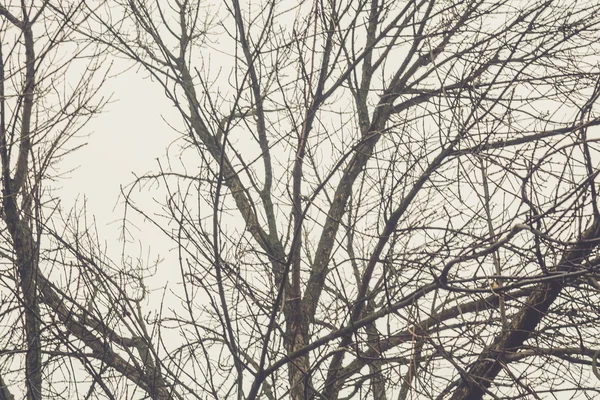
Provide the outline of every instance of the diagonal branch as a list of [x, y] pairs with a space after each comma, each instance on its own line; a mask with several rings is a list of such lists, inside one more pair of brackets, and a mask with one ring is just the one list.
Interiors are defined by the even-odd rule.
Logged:
[[[565, 286], [561, 280], [551, 280], [540, 284], [531, 294], [521, 309], [514, 317], [510, 325], [497, 336], [492, 344], [482, 352], [463, 377], [451, 399], [456, 400], [472, 400], [481, 399], [506, 362], [507, 357], [516, 349], [523, 345], [525, 341], [531, 337], [542, 318]], [[550, 271], [559, 272], [570, 272], [579, 266], [592, 252], [598, 245], [600, 238], [600, 219], [596, 219], [591, 226], [583, 233], [580, 241], [565, 252], [560, 262]]]
[[[41, 300], [53, 310], [58, 318], [65, 326], [67, 330], [92, 350], [94, 356], [121, 374], [147, 392], [150, 398], [157, 400], [171, 399], [177, 396], [164, 384], [162, 379], [156, 379], [151, 368], [144, 373], [137, 365], [132, 365], [107, 345], [106, 341], [101, 339], [76, 318], [72, 311], [65, 306], [63, 298], [52, 288], [52, 284], [38, 271], [38, 280]], [[143, 363], [147, 366], [150, 362], [150, 355], [144, 353], [145, 346], [136, 339], [125, 340], [124, 344], [136, 347], [140, 353]]]

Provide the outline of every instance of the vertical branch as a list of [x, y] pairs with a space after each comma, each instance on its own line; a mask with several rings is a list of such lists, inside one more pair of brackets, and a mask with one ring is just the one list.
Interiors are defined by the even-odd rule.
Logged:
[[[311, 49], [311, 61], [309, 75], [307, 79], [304, 98], [305, 118], [300, 132], [298, 136], [298, 143], [293, 165], [292, 176], [292, 195], [293, 237], [292, 248], [290, 252], [291, 277], [289, 306], [286, 310], [287, 327], [286, 332], [288, 343], [288, 352], [291, 353], [308, 344], [308, 323], [301, 307], [301, 259], [303, 216], [302, 204], [301, 199], [302, 195], [301, 190], [303, 170], [303, 164], [308, 138], [318, 101], [319, 91], [317, 86], [313, 99], [311, 98], [313, 77], [315, 70], [315, 59], [319, 6], [318, 2], [314, 1], [311, 12], [314, 17], [313, 39]], [[306, 384], [305, 375], [311, 365], [307, 354], [296, 361], [290, 368], [290, 383], [291, 399], [300, 400], [304, 398]], [[321, 73], [327, 70], [327, 64], [323, 63]], [[328, 58], [326, 49], [324, 59]]]
[[[482, 176], [482, 184], [484, 192], [483, 206], [484, 206], [490, 239], [492, 243], [496, 240], [496, 236], [492, 220], [490, 205], [490, 199], [489, 186], [487, 176], [487, 169], [484, 160], [480, 160], [480, 169]], [[501, 276], [502, 272], [498, 253], [498, 249], [492, 253], [493, 261], [495, 268], [495, 273], [497, 277], [494, 283], [492, 283], [492, 289], [501, 291], [502, 286], [503, 285]], [[497, 294], [500, 296], [499, 301], [499, 307], [501, 319], [503, 327], [506, 326], [507, 321], [506, 319], [505, 302], [502, 293]]]
[[31, 228], [31, 218], [32, 214], [30, 201], [23, 201], [23, 209], [19, 209], [17, 202], [19, 196], [29, 196], [23, 188], [27, 178], [28, 166], [28, 160], [31, 149], [31, 122], [35, 85], [35, 54], [32, 27], [26, 5], [22, 1], [21, 8], [23, 18], [20, 22], [3, 8], [2, 14], [21, 30], [24, 39], [25, 53], [25, 70], [22, 94], [18, 95], [22, 105], [19, 148], [14, 179], [11, 179], [10, 162], [7, 150], [6, 132], [3, 126], [2, 147], [3, 202], [6, 223], [13, 242], [13, 249], [15, 253], [19, 284], [23, 297], [25, 321], [26, 355], [25, 363], [27, 395], [27, 400], [36, 400], [42, 398], [42, 372], [40, 322], [40, 315], [37, 291], [37, 253]]
[[[593, 92], [586, 104], [581, 108], [579, 121], [580, 125], [583, 125], [592, 112], [593, 105], [597, 102], [600, 97], [600, 78], [598, 78], [595, 84]], [[586, 168], [589, 177], [594, 176], [594, 169], [590, 152], [590, 148], [587, 136], [587, 128], [581, 128], [579, 132], [581, 138], [585, 160]], [[592, 201], [592, 206], [595, 218], [600, 218], [600, 212], [598, 208], [598, 199], [596, 186], [594, 180], [590, 180], [590, 190]]]
[[[5, 78], [4, 69], [4, 62], [2, 41], [0, 39], [0, 159], [2, 166], [6, 165], [4, 161], [8, 159], [6, 147], [6, 135], [5, 108], [5, 91], [4, 82]], [[9, 390], [1, 376], [0, 377], [0, 399], [12, 400], [15, 398]]]
[[[360, 356], [366, 359], [373, 359], [369, 364], [371, 379], [371, 388], [374, 400], [386, 400], [386, 380], [382, 371], [383, 362], [379, 358], [383, 356], [383, 352], [380, 344], [385, 341], [381, 336], [375, 324], [368, 324], [366, 328], [368, 351], [375, 353], [376, 357], [369, 357], [364, 353]], [[355, 281], [357, 287], [361, 286], [361, 275], [354, 247], [354, 228], [356, 224], [352, 220], [356, 217], [355, 212], [352, 207], [352, 199], [350, 199], [348, 209], [346, 227], [347, 249], [349, 260], [351, 264]], [[365, 309], [366, 314], [373, 313], [376, 309], [376, 303], [371, 297], [367, 302]]]
[[22, 6], [23, 20], [21, 26], [24, 38], [25, 52], [25, 77], [24, 88], [22, 96], [23, 100], [23, 106], [20, 137], [19, 148], [16, 170], [11, 191], [16, 194], [21, 188], [27, 175], [28, 165], [28, 159], [31, 148], [31, 120], [34, 96], [35, 84], [35, 57], [34, 42], [31, 22], [29, 21], [28, 12], [24, 3]]
[[[262, 92], [259, 77], [256, 71], [255, 64], [256, 60], [251, 51], [246, 35], [241, 11], [238, 0], [233, 0], [234, 16], [239, 35], [239, 39], [248, 69], [248, 73], [254, 102], [257, 125], [257, 132], [259, 144], [261, 151], [261, 157], [263, 162], [265, 179], [263, 188], [258, 192], [265, 208], [269, 230], [269, 235], [273, 241], [277, 241], [277, 226], [271, 193], [273, 181], [273, 173], [270, 149], [267, 136], [264, 103], [265, 96]], [[270, 5], [268, 20], [272, 20], [274, 4]]]
[[[412, 399], [413, 387], [413, 380], [417, 380], [418, 376], [417, 371], [419, 367], [422, 349], [424, 344], [424, 339], [422, 336], [418, 336], [415, 332], [412, 332], [412, 342], [411, 351], [412, 353], [409, 362], [407, 371], [405, 375], [402, 379], [402, 383], [400, 392], [398, 396], [398, 400], [407, 400], [409, 393]], [[418, 327], [414, 328], [418, 330]]]
[[357, 106], [357, 112], [361, 129], [364, 133], [368, 128], [370, 122], [367, 102], [373, 71], [372, 59], [373, 57], [373, 47], [376, 42], [376, 32], [379, 22], [378, 0], [372, 0], [369, 15], [369, 20], [367, 30], [367, 38], [365, 46], [365, 52], [362, 69], [362, 73], [360, 85], [355, 95], [355, 99]]
[[[213, 253], [215, 258], [214, 263], [220, 302], [223, 311], [224, 327], [228, 338], [227, 343], [232, 354], [237, 374], [238, 391], [237, 392], [238, 400], [243, 399], [243, 365], [240, 358], [237, 341], [239, 336], [235, 334], [229, 313], [229, 306], [227, 302], [224, 286], [224, 279], [221, 262], [220, 245], [220, 229], [219, 225], [220, 215], [220, 211], [219, 207], [221, 203], [220, 197], [224, 179], [223, 175], [225, 155], [224, 156], [225, 148], [223, 145], [221, 152], [221, 156], [219, 162], [219, 173], [215, 189], [215, 194], [212, 219], [213, 223], [213, 238], [212, 242], [213, 248]], [[224, 141], [226, 144], [227, 138], [227, 132], [224, 133]]]
[[[5, 82], [4, 64], [3, 47], [1, 39], [0, 42], [0, 160], [2, 167], [2, 175], [3, 193], [9, 182], [8, 178], [6, 181], [4, 172], [7, 171], [8, 161], [8, 156], [6, 136], [6, 98], [4, 81]], [[5, 11], [2, 6], [0, 6], [0, 11]]]
[[[263, 347], [258, 366], [259, 375], [263, 370], [272, 331], [275, 326], [279, 305], [282, 301], [286, 305], [284, 295], [285, 291], [289, 290], [286, 279], [286, 271], [288, 267], [284, 266], [283, 247], [279, 239], [277, 230], [278, 226], [275, 215], [272, 196], [273, 173], [270, 148], [267, 136], [266, 122], [264, 105], [265, 95], [262, 89], [259, 75], [256, 70], [255, 64], [258, 59], [257, 52], [252, 51], [246, 35], [246, 30], [239, 1], [233, 0], [233, 11], [238, 37], [246, 63], [248, 69], [247, 73], [250, 81], [250, 86], [255, 108], [252, 113], [256, 118], [257, 124], [257, 133], [264, 169], [264, 183], [263, 188], [258, 190], [264, 209], [267, 220], [268, 230], [265, 234], [265, 240], [270, 248], [275, 251], [271, 254], [273, 270], [273, 280], [277, 289], [276, 301], [272, 311], [266, 333], [263, 338]], [[267, 20], [272, 21], [275, 4], [270, 3]], [[227, 143], [224, 136], [223, 147]], [[253, 386], [251, 392], [259, 386]], [[271, 29], [268, 26], [265, 30]]]
[[[17, 255], [21, 289], [24, 297], [27, 346], [26, 364], [27, 386], [27, 394], [28, 400], [42, 399], [42, 373], [40, 319], [40, 314], [37, 290], [37, 258], [31, 226], [31, 204], [28, 200], [22, 203], [27, 209], [21, 210], [21, 221], [18, 221], [12, 234]], [[23, 19], [23, 29], [25, 48], [25, 81], [23, 97], [23, 107], [18, 159], [12, 187], [10, 187], [11, 199], [15, 200], [18, 193], [24, 186], [28, 170], [28, 160], [31, 149], [31, 121], [35, 83], [35, 54], [32, 28], [24, 1], [22, 5]], [[22, 196], [30, 196], [23, 189]], [[15, 214], [13, 218], [16, 222], [20, 218]]]

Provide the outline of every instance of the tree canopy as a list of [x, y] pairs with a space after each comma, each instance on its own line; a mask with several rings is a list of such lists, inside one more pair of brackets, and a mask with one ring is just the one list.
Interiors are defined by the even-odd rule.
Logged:
[[[102, 0], [96, 1], [8, 0], [0, 6], [0, 161], [2, 197], [0, 232], [0, 399], [84, 398], [129, 399], [373, 399], [592, 398], [598, 395], [600, 219], [596, 181], [600, 172], [600, 5], [597, 1], [373, 0], [256, 1], [160, 0]], [[65, 160], [82, 145], [82, 135], [93, 135], [94, 117], [108, 108], [100, 88], [120, 73], [141, 76], [172, 105], [148, 140], [167, 134], [178, 137], [151, 172], [141, 171], [121, 184], [123, 242], [136, 241], [134, 224], [154, 227], [161, 233], [140, 247], [169, 242], [163, 263], [132, 259], [119, 243], [106, 242], [93, 211], [80, 204], [71, 210], [58, 187], [66, 181]], [[130, 150], [133, 164], [146, 147], [143, 141]]]

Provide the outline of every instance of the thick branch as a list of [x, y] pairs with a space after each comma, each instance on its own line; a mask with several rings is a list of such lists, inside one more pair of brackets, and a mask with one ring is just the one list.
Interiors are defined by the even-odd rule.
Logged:
[[[481, 399], [502, 368], [507, 356], [520, 347], [528, 339], [532, 336], [537, 326], [549, 308], [559, 295], [564, 286], [560, 280], [552, 280], [540, 284], [529, 297], [521, 309], [514, 317], [510, 325], [497, 336], [493, 343], [484, 350], [470, 367], [452, 396], [452, 400], [474, 400]], [[595, 220], [591, 227], [584, 232], [579, 243], [573, 246], [565, 252], [560, 262], [553, 270], [559, 272], [569, 272], [582, 263], [597, 246], [600, 239], [600, 220]]]

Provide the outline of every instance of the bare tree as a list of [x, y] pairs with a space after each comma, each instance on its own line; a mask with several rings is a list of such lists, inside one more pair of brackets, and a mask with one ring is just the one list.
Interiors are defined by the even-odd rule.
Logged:
[[2, 192], [2, 218], [0, 254], [2, 258], [0, 282], [2, 300], [0, 304], [1, 334], [0, 399], [85, 398], [105, 397], [112, 398], [135, 396], [141, 390], [155, 398], [172, 398], [155, 367], [153, 355], [139, 304], [145, 289], [141, 279], [146, 268], [133, 269], [129, 264], [115, 265], [108, 260], [92, 222], [87, 220], [85, 206], [67, 212], [57, 195], [62, 175], [60, 160], [83, 144], [86, 123], [108, 102], [97, 91], [106, 78], [105, 49], [77, 33], [91, 23], [89, 11], [84, 3], [10, 1], [0, 4], [0, 153]]
[[572, 395], [591, 392], [593, 383], [583, 384], [594, 359], [597, 313], [596, 250], [600, 229], [595, 183], [598, 167], [595, 107], [599, 92], [597, 4], [588, 3], [460, 1], [385, 2], [371, 1], [241, 4], [235, 0], [213, 8], [201, 2], [144, 2], [131, 0], [122, 4], [127, 23], [119, 26], [98, 14], [112, 40], [106, 43], [144, 66], [176, 106], [186, 127], [182, 133], [184, 170], [171, 166], [136, 182], [157, 181], [168, 190], [162, 219], [153, 219], [178, 246], [188, 316], [177, 315], [190, 363], [209, 381], [190, 390], [222, 397], [317, 398], [372, 397], [481, 398], [486, 392], [498, 397], [543, 395], [544, 391], [563, 390]]
[[[3, 34], [20, 31], [11, 63], [3, 52], [1, 82], [12, 82], [13, 99], [2, 86], [2, 159], [6, 255], [18, 272], [6, 280], [19, 285], [19, 294], [7, 284], [6, 321], [24, 309], [24, 372], [1, 368], [2, 375], [26, 377], [28, 398], [40, 398], [46, 381], [53, 396], [80, 396], [113, 398], [188, 398], [291, 399], [526, 398], [595, 396], [597, 385], [600, 215], [596, 183], [599, 170], [597, 101], [600, 94], [600, 6], [594, 1], [402, 1], [226, 2], [124, 0], [64, 9], [53, 5], [0, 7]], [[49, 52], [32, 51], [32, 24], [48, 14], [60, 33], [116, 56], [133, 60], [162, 88], [178, 113], [164, 116], [180, 132], [179, 153], [160, 163], [158, 172], [139, 177], [126, 191], [127, 215], [134, 210], [161, 229], [175, 245], [178, 267], [163, 265], [181, 284], [151, 319], [142, 304], [154, 294], [150, 267], [110, 261], [84, 211], [49, 216], [42, 183], [54, 154], [64, 148], [63, 131], [48, 123], [31, 124], [32, 109], [43, 105], [41, 82], [61, 71], [34, 69]], [[165, 194], [160, 209], [145, 208], [139, 200], [148, 184]], [[54, 389], [63, 370], [71, 368], [62, 395]], [[14, 117], [5, 123], [9, 98]], [[44, 106], [43, 121], [54, 121]], [[97, 107], [79, 107], [84, 116]], [[72, 115], [59, 106], [57, 115]], [[47, 40], [55, 47], [64, 40]]]
[[[593, 383], [584, 384], [594, 358], [597, 314], [596, 249], [600, 228], [595, 182], [598, 164], [594, 127], [600, 75], [597, 63], [598, 5], [589, 3], [461, 1], [280, 3], [242, 4], [235, 0], [219, 6], [189, 1], [165, 3], [124, 1], [122, 15], [128, 22], [119, 26], [99, 13], [106, 44], [138, 62], [162, 85], [183, 119], [182, 170], [171, 166], [136, 182], [158, 181], [168, 192], [162, 218], [153, 219], [178, 246], [186, 312], [175, 314], [185, 344], [175, 351], [204, 378], [186, 390], [199, 395], [278, 398], [421, 397], [481, 398], [486, 392], [496, 396], [540, 396], [548, 390], [563, 390], [573, 396], [593, 390]], [[189, 373], [181, 368], [178, 379]]]

